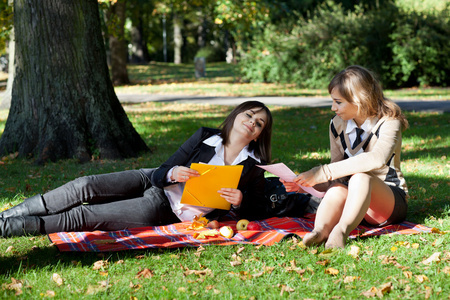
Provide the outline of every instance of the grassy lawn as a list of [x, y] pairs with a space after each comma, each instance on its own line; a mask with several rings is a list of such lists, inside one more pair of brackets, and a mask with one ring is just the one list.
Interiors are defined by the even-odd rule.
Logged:
[[[328, 93], [326, 89], [303, 89], [291, 84], [251, 83], [242, 82], [238, 74], [238, 66], [222, 63], [207, 63], [206, 73], [206, 77], [196, 80], [194, 74], [194, 68], [193, 64], [184, 64], [180, 65], [160, 63], [155, 62], [148, 65], [132, 65], [128, 66], [128, 73], [132, 84], [127, 86], [122, 86], [116, 87], [116, 93], [159, 94], [202, 95], [211, 96], [244, 96], [248, 97], [259, 96], [293, 96], [316, 97], [328, 97]], [[426, 100], [450, 100], [450, 88], [429, 88], [414, 88], [394, 90], [386, 90], [386, 96], [396, 100], [404, 99], [411, 100], [419, 99]]]
[[[398, 235], [352, 240], [346, 249], [332, 256], [323, 255], [323, 247], [303, 249], [297, 239], [289, 239], [271, 247], [243, 246], [208, 246], [204, 248], [158, 249], [104, 253], [59, 253], [46, 236], [0, 239], [0, 299], [9, 299], [20, 293], [23, 299], [37, 299], [54, 297], [58, 299], [76, 299], [88, 296], [93, 299], [179, 299], [198, 298], [221, 299], [270, 299], [277, 298], [300, 299], [352, 299], [375, 298], [383, 294], [388, 298], [423, 299], [447, 299], [450, 292], [450, 242], [448, 238], [450, 227], [450, 166], [448, 158], [450, 119], [448, 114], [406, 113], [412, 127], [404, 133], [403, 169], [410, 189], [410, 206], [407, 220], [439, 229], [436, 233], [406, 236]], [[137, 158], [120, 161], [97, 160], [81, 165], [70, 159], [37, 167], [32, 162], [11, 157], [3, 157], [0, 163], [0, 209], [6, 208], [33, 194], [45, 192], [79, 176], [159, 165], [189, 136], [200, 126], [218, 126], [231, 108], [204, 104], [177, 104], [145, 103], [124, 106], [131, 120], [152, 151]], [[329, 160], [327, 125], [332, 114], [328, 108], [292, 108], [271, 106], [275, 121], [273, 151], [274, 162], [284, 162], [296, 171], [302, 171]], [[348, 254], [351, 246], [359, 247], [359, 254], [355, 257]], [[6, 113], [0, 114], [0, 127], [4, 126]], [[96, 261], [105, 263], [100, 269], [93, 268]], [[140, 276], [145, 269], [150, 270], [148, 277]], [[234, 266], [230, 263], [237, 260], [242, 263]], [[431, 262], [424, 261], [431, 257], [437, 257]]]

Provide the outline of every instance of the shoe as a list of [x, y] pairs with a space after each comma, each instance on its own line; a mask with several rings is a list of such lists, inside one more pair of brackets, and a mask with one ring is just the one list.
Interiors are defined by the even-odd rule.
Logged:
[[35, 216], [20, 216], [18, 217], [0, 218], [0, 235], [5, 238], [17, 236], [33, 235], [37, 235], [41, 234], [41, 221], [39, 217]]
[[26, 199], [23, 202], [11, 208], [0, 213], [0, 218], [6, 218], [22, 216], [38, 216], [47, 215], [47, 211], [44, 204], [43, 200], [42, 195], [39, 194]]

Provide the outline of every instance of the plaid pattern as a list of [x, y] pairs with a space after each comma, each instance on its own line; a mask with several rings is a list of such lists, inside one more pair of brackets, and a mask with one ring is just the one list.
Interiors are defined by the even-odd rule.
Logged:
[[[263, 244], [267, 246], [273, 245], [288, 236], [295, 235], [302, 237], [313, 228], [315, 215], [308, 214], [303, 218], [273, 218], [257, 221], [263, 228], [259, 231], [238, 231], [232, 238], [228, 239], [221, 236], [204, 239], [194, 239], [193, 234], [201, 231], [187, 230], [192, 222], [184, 222], [163, 226], [146, 227], [115, 231], [71, 232], [62, 232], [49, 234], [50, 240], [57, 246], [60, 251], [101, 252], [154, 248], [174, 248], [179, 247], [207, 245]], [[414, 234], [431, 232], [432, 228], [406, 221], [401, 223], [380, 228], [370, 228], [359, 225], [351, 234], [350, 238], [373, 236], [388, 234]], [[229, 225], [236, 233], [236, 220], [220, 222], [221, 226]]]

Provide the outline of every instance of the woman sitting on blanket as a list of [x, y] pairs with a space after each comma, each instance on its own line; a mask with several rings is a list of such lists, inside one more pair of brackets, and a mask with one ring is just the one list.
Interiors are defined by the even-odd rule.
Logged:
[[202, 214], [211, 219], [219, 218], [228, 211], [189, 205], [180, 203], [185, 182], [191, 178], [201, 176], [198, 172], [188, 167], [193, 163], [205, 163], [213, 165], [243, 165], [243, 170], [237, 189], [223, 188], [217, 192], [231, 204], [231, 208], [242, 218], [254, 219], [259, 217], [258, 205], [264, 197], [264, 170], [255, 165], [270, 162], [271, 148], [272, 116], [270, 111], [263, 103], [256, 101], [249, 101], [241, 104], [234, 109], [223, 122], [219, 129], [201, 128], [195, 133], [165, 162], [158, 169], [144, 169], [89, 176], [78, 178], [42, 195], [36, 195], [27, 199], [22, 203], [0, 214], [0, 232], [2, 237], [19, 236], [29, 234], [45, 234], [66, 231], [83, 231], [104, 230], [109, 231], [148, 226], [165, 225], [182, 221], [192, 221], [194, 216]]
[[331, 163], [316, 167], [297, 176], [294, 183], [284, 183], [288, 191], [298, 190], [298, 184], [307, 187], [322, 184], [328, 185], [327, 191], [318, 208], [313, 231], [305, 235], [303, 242], [307, 246], [325, 243], [326, 248], [343, 248], [350, 233], [363, 221], [366, 225], [379, 227], [401, 222], [405, 219], [407, 211], [406, 184], [400, 168], [400, 157], [402, 138], [402, 130], [409, 126], [398, 105], [384, 97], [380, 84], [371, 72], [361, 66], [350, 66], [335, 76], [330, 83], [328, 89], [333, 101], [331, 109], [336, 113], [330, 124], [330, 141]]

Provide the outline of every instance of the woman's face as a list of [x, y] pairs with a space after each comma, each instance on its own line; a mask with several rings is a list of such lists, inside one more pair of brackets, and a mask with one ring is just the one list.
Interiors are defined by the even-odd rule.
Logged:
[[331, 110], [337, 114], [342, 119], [347, 121], [352, 119], [360, 126], [364, 122], [364, 118], [361, 118], [358, 114], [358, 106], [346, 100], [340, 93], [337, 88], [333, 88], [331, 93], [331, 97], [333, 101], [331, 108]]
[[264, 109], [258, 108], [253, 108], [242, 112], [237, 115], [234, 121], [233, 130], [242, 134], [251, 141], [257, 139], [261, 133], [264, 129], [267, 121], [267, 114]]

